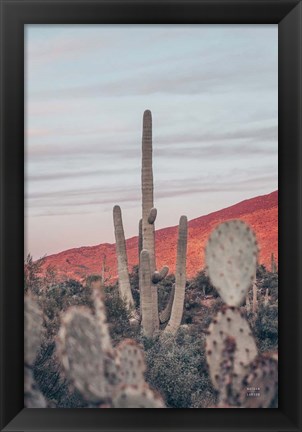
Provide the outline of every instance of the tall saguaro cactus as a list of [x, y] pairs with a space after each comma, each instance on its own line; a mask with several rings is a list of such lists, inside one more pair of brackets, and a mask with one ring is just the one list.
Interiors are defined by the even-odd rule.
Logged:
[[[141, 187], [142, 191], [142, 248], [148, 251], [150, 264], [151, 280], [156, 269], [155, 248], [155, 225], [154, 225], [157, 213], [156, 209], [154, 207], [154, 194], [153, 177], [152, 156], [153, 152], [152, 145], [152, 116], [150, 110], [146, 110], [143, 116], [142, 149]], [[151, 295], [152, 301], [151, 306], [151, 310], [144, 308], [146, 314], [152, 313], [153, 332], [159, 330], [158, 301], [158, 294], [156, 285], [151, 282]], [[150, 333], [148, 329], [146, 333]]]
[[[167, 276], [169, 269], [165, 265], [159, 272], [156, 267], [155, 242], [155, 222], [158, 211], [154, 207], [154, 193], [152, 159], [152, 116], [150, 110], [145, 110], [143, 117], [142, 149], [141, 187], [142, 193], [142, 218], [139, 224], [139, 237], [138, 241], [139, 267], [140, 307], [142, 318], [142, 326], [144, 335], [151, 338], [159, 329], [160, 321], [163, 325], [169, 320], [171, 312], [171, 321], [167, 326], [167, 331], [175, 333], [181, 322], [183, 310], [186, 278], [187, 223], [187, 218], [182, 215], [179, 225], [179, 231], [176, 276], [175, 288], [172, 292], [166, 308], [161, 314], [159, 319], [157, 284]], [[133, 304], [130, 287], [127, 263], [127, 259], [125, 241], [120, 207], [114, 206], [114, 220], [118, 261], [119, 284], [121, 294], [128, 296], [129, 304]]]

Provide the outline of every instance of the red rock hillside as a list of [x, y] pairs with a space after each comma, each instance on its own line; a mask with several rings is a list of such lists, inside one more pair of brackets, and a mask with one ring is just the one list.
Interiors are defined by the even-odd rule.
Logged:
[[[229, 219], [239, 218], [251, 225], [255, 232], [260, 246], [260, 253], [259, 262], [270, 269], [270, 257], [273, 252], [278, 263], [278, 190], [271, 193], [243, 201], [235, 205], [189, 221], [187, 268], [187, 276], [191, 277], [204, 267], [204, 247], [210, 233], [217, 224]], [[117, 270], [115, 250], [115, 244], [105, 244], [83, 247], [67, 250], [57, 254], [46, 257], [43, 266], [43, 272], [50, 265], [55, 267], [58, 276], [64, 278], [71, 278], [79, 280], [91, 273], [100, 273], [103, 258], [106, 254], [106, 264], [113, 280], [117, 278]], [[177, 237], [177, 227], [170, 227], [156, 231], [156, 247], [157, 267], [168, 265], [171, 273], [175, 271]], [[138, 263], [138, 238], [134, 237], [127, 240], [129, 271]]]

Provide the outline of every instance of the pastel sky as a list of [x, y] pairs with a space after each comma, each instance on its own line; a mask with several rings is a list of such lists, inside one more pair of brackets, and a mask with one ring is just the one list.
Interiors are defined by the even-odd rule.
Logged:
[[140, 177], [142, 118], [145, 109], [151, 109], [153, 118], [153, 131], [155, 202], [158, 212], [156, 228], [176, 225], [182, 213], [192, 219], [252, 197], [272, 192], [278, 188], [277, 163], [278, 25], [27, 25], [25, 49], [26, 68], [25, 73], [26, 102], [25, 111], [26, 128], [25, 133], [25, 254], [29, 252], [36, 258], [71, 248], [114, 241], [112, 209], [115, 204], [121, 205], [126, 237], [137, 236], [141, 207]]

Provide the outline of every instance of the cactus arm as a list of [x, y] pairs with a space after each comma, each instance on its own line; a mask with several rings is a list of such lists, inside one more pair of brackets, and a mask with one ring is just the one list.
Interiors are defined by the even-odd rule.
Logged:
[[156, 219], [157, 214], [157, 210], [156, 208], [152, 208], [150, 211], [148, 219], [148, 223], [150, 224], [154, 224], [154, 223]]
[[139, 282], [140, 286], [142, 323], [143, 331], [144, 335], [148, 337], [152, 337], [154, 328], [153, 324], [152, 305], [151, 277], [149, 251], [142, 249], [140, 257]]
[[159, 271], [155, 271], [153, 274], [152, 279], [153, 284], [156, 284], [163, 280], [168, 274], [169, 270], [169, 267], [165, 266]]
[[103, 349], [108, 352], [112, 350], [112, 348], [109, 331], [107, 323], [106, 313], [103, 296], [104, 296], [103, 291], [103, 285], [102, 278], [98, 275], [92, 275], [87, 278], [86, 283], [92, 290], [92, 298], [94, 306], [96, 319], [97, 319], [97, 323], [101, 336]]
[[186, 276], [186, 265], [187, 243], [187, 216], [181, 216], [179, 223], [178, 233], [177, 256], [176, 270], [175, 281], [175, 292], [172, 310], [170, 320], [165, 330], [172, 333], [176, 332], [181, 323], [183, 312], [185, 292]]
[[122, 220], [122, 215], [120, 207], [116, 205], [113, 209], [113, 215], [115, 232], [116, 248], [117, 262], [118, 266], [119, 288], [120, 296], [125, 299], [128, 306], [131, 307], [135, 304], [134, 303], [131, 291], [129, 275], [128, 270], [128, 262], [127, 257], [126, 244]]
[[173, 284], [171, 290], [169, 297], [168, 302], [165, 308], [159, 313], [160, 323], [165, 323], [170, 319], [171, 313], [172, 308], [174, 299], [175, 291], [175, 284]]

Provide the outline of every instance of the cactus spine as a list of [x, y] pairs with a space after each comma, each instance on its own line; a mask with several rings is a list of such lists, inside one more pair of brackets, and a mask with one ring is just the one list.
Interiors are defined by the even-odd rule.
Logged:
[[116, 205], [113, 210], [113, 214], [115, 233], [116, 246], [116, 250], [118, 265], [119, 287], [120, 296], [126, 301], [129, 307], [132, 307], [134, 303], [131, 291], [128, 269], [128, 264], [125, 239], [122, 218], [121, 208]]

